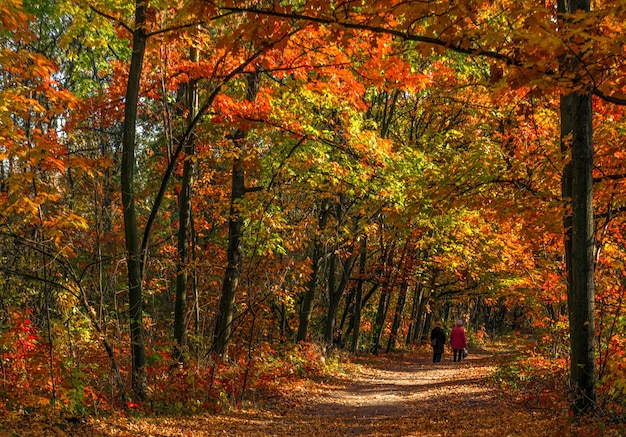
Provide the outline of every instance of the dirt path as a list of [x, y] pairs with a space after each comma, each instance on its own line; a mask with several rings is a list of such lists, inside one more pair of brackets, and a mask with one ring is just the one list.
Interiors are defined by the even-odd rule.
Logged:
[[306, 411], [312, 422], [319, 421], [322, 429], [335, 429], [339, 435], [426, 436], [554, 436], [557, 425], [556, 421], [547, 411], [542, 414], [528, 410], [522, 405], [517, 405], [485, 379], [495, 371], [493, 356], [487, 353], [475, 353], [462, 363], [453, 363], [449, 359], [434, 365], [427, 356], [398, 358], [377, 364], [371, 373], [357, 378], [345, 386], [332, 388], [316, 398]]
[[309, 408], [309, 414], [319, 416], [379, 418], [410, 415], [419, 411], [422, 414], [434, 414], [442, 409], [452, 409], [456, 400], [463, 400], [468, 406], [481, 407], [496, 393], [484, 383], [484, 379], [495, 370], [489, 354], [472, 355], [462, 363], [454, 363], [447, 360], [437, 364], [432, 364], [427, 357], [421, 357], [417, 360], [392, 361], [387, 365], [381, 364], [370, 374], [355, 378], [349, 385], [327, 392], [316, 400], [317, 404]]
[[402, 355], [381, 356], [370, 362], [367, 372], [346, 380], [337, 380], [300, 393], [291, 408], [235, 411], [223, 414], [192, 417], [93, 420], [84, 425], [42, 429], [42, 435], [130, 436], [147, 435], [158, 437], [183, 436], [466, 436], [556, 436], [567, 435], [567, 419], [557, 418], [549, 411], [534, 411], [511, 400], [484, 378], [494, 371], [493, 356], [487, 353], [473, 353], [464, 363], [453, 363], [448, 360], [433, 365], [428, 356]]

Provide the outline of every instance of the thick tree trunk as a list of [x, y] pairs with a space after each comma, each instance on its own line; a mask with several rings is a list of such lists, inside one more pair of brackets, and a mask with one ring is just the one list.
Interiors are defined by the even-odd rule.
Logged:
[[563, 191], [565, 203], [572, 205], [565, 217], [565, 240], [567, 271], [571, 353], [571, 386], [578, 394], [574, 407], [577, 412], [583, 412], [595, 402], [595, 371], [594, 272], [594, 230], [592, 184], [592, 175], [593, 161], [591, 96], [574, 93], [563, 97], [561, 101], [562, 138], [564, 143], [568, 142], [571, 160], [563, 174]]
[[[561, 146], [564, 154], [570, 158], [563, 171], [562, 184], [563, 197], [566, 207], [564, 218], [570, 332], [571, 360], [570, 384], [577, 394], [573, 407], [577, 415], [586, 412], [595, 401], [595, 368], [594, 273], [594, 249], [595, 243], [593, 209], [593, 186], [592, 98], [590, 94], [574, 92], [561, 98]], [[558, 9], [560, 13], [574, 13], [580, 11], [590, 12], [590, 0], [559, 0]], [[575, 71], [580, 67], [577, 58], [563, 58], [561, 66], [565, 71]], [[562, 20], [562, 25], [567, 27], [567, 20]]]
[[[191, 198], [194, 166], [192, 157], [195, 149], [195, 139], [191, 138], [184, 147], [184, 155], [183, 174], [181, 184], [181, 190], [179, 194], [179, 226], [177, 246], [178, 257], [177, 264], [176, 292], [174, 314], [174, 336], [176, 343], [173, 356], [175, 360], [180, 361], [184, 360], [184, 350], [187, 344], [186, 327], [189, 260], [189, 243], [191, 220]], [[187, 122], [188, 127], [193, 123], [198, 111], [197, 80], [191, 80], [188, 85], [186, 98], [188, 111]], [[192, 47], [190, 51], [190, 58], [192, 62], [198, 62], [199, 58], [198, 50]]]
[[[238, 209], [238, 205], [245, 195], [245, 166], [246, 146], [245, 139], [248, 133], [238, 129], [233, 136], [234, 148], [230, 210], [229, 215], [229, 231], [227, 253], [227, 265], [222, 287], [222, 293], [216, 320], [212, 350], [217, 355], [224, 355], [231, 336], [231, 326], [234, 316], [234, 311], [236, 292], [240, 278], [244, 256], [242, 244], [242, 233], [244, 225], [244, 218]], [[247, 82], [246, 99], [251, 102], [255, 101], [259, 88], [260, 74], [256, 72], [247, 75]]]
[[135, 12], [135, 29], [133, 33], [133, 41], [131, 62], [125, 99], [125, 105], [122, 146], [121, 185], [127, 256], [130, 329], [132, 363], [132, 387], [135, 400], [145, 400], [146, 377], [145, 372], [146, 359], [142, 318], [143, 314], [142, 273], [141, 261], [142, 255], [140, 250], [135, 203], [134, 182], [137, 106], [146, 40], [145, 24], [146, 18], [146, 2], [137, 1]]

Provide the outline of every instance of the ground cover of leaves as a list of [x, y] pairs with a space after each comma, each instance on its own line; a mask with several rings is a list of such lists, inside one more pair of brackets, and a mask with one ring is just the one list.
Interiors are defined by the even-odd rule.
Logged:
[[453, 363], [448, 359], [434, 365], [426, 351], [397, 353], [368, 358], [357, 374], [305, 386], [265, 408], [244, 409], [190, 416], [152, 417], [109, 417], [91, 418], [76, 424], [60, 419], [51, 420], [22, 418], [5, 423], [0, 418], [0, 435], [15, 436], [114, 436], [118, 437], [137, 436], [171, 437], [176, 436], [471, 436], [499, 437], [504, 436], [570, 436], [589, 435], [618, 436], [610, 430], [593, 428], [584, 432], [574, 424], [568, 414], [566, 404], [539, 405], [502, 390], [488, 378], [496, 369], [493, 355], [486, 352], [474, 352], [463, 363]]

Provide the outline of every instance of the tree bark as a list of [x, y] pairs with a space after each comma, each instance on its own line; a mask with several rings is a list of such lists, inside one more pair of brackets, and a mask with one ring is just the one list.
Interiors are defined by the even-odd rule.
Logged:
[[411, 312], [411, 317], [408, 331], [406, 341], [406, 345], [408, 346], [414, 343], [417, 334], [419, 321], [418, 317], [420, 305], [422, 301], [424, 288], [423, 288], [422, 284], [418, 282], [413, 293], [412, 307]]
[[337, 316], [340, 302], [349, 282], [350, 275], [356, 260], [357, 252], [352, 246], [350, 256], [340, 264], [342, 269], [339, 284], [335, 287], [336, 279], [336, 267], [339, 262], [339, 257], [334, 254], [331, 263], [331, 268], [329, 274], [328, 285], [329, 303], [325, 325], [324, 335], [324, 339], [329, 346], [333, 342]]
[[316, 241], [314, 244], [312, 263], [311, 269], [312, 269], [311, 275], [307, 282], [306, 290], [304, 294], [300, 308], [298, 329], [296, 338], [296, 342], [303, 342], [307, 340], [308, 330], [312, 315], [316, 292], [318, 274], [322, 248], [320, 244]]
[[438, 275], [438, 271], [436, 270], [431, 273], [431, 275], [428, 286], [424, 289], [420, 303], [417, 319], [416, 335], [417, 341], [423, 341], [428, 338], [430, 321], [432, 313], [432, 309], [429, 313], [426, 310], [426, 306], [429, 302], [434, 291]]
[[[242, 244], [242, 235], [244, 224], [244, 218], [238, 209], [238, 205], [245, 196], [245, 172], [246, 140], [247, 132], [238, 129], [233, 136], [234, 150], [230, 209], [229, 214], [229, 231], [227, 253], [227, 265], [222, 287], [222, 292], [216, 320], [212, 350], [217, 355], [224, 355], [230, 340], [237, 287], [240, 279], [244, 256]], [[259, 89], [260, 73], [254, 72], [247, 75], [246, 101], [253, 102], [256, 98]]]
[[360, 330], [361, 314], [363, 302], [363, 288], [367, 256], [367, 237], [363, 237], [361, 241], [361, 246], [359, 262], [359, 277], [356, 286], [356, 292], [354, 308], [351, 323], [353, 334], [351, 348], [351, 352], [355, 354], [358, 350]]
[[[184, 351], [187, 345], [186, 325], [189, 259], [189, 244], [191, 220], [191, 198], [193, 183], [194, 162], [193, 158], [196, 140], [193, 138], [186, 142], [184, 149], [184, 155], [183, 174], [181, 184], [181, 190], [179, 194], [179, 225], [177, 247], [178, 256], [177, 265], [176, 290], [174, 314], [174, 336], [176, 343], [173, 356], [176, 361], [184, 361]], [[187, 121], [187, 126], [190, 127], [198, 112], [197, 80], [191, 79], [188, 84], [186, 97], [188, 110]], [[199, 62], [199, 51], [193, 46], [190, 50], [190, 58], [192, 62]]]
[[402, 316], [405, 306], [408, 287], [408, 281], [403, 281], [400, 286], [399, 295], [395, 310], [394, 317], [390, 334], [386, 350], [387, 354], [388, 353], [395, 348], [397, 338]]
[[388, 308], [392, 288], [391, 271], [391, 267], [390, 267], [393, 257], [394, 248], [389, 247], [386, 254], [383, 254], [382, 259], [383, 266], [382, 271], [382, 285], [381, 294], [379, 298], [378, 307], [373, 329], [372, 346], [372, 353], [377, 354], [381, 346], [381, 339]]
[[[312, 316], [313, 308], [316, 292], [318, 272], [321, 259], [323, 255], [323, 245], [316, 236], [313, 243], [312, 266], [311, 276], [307, 283], [306, 291], [303, 297], [300, 309], [299, 322], [298, 330], [296, 340], [298, 342], [302, 342], [307, 340], [309, 324]], [[323, 231], [326, 225], [330, 211], [326, 201], [321, 206], [318, 222], [318, 230]]]
[[[572, 92], [562, 97], [560, 102], [561, 122], [561, 147], [564, 154], [569, 158], [564, 169], [562, 179], [562, 191], [566, 210], [564, 216], [564, 229], [570, 332], [571, 366], [570, 384], [577, 394], [573, 407], [576, 414], [585, 413], [595, 402], [595, 347], [594, 294], [595, 290], [594, 273], [594, 249], [595, 243], [593, 209], [593, 186], [592, 98], [591, 93]], [[558, 0], [558, 11], [566, 14], [590, 10], [590, 0]], [[579, 60], [574, 57], [563, 58], [561, 66], [564, 70], [575, 71], [579, 68]], [[567, 27], [567, 19], [562, 19], [562, 25]]]
[[391, 284], [387, 279], [382, 287], [376, 316], [374, 326], [372, 344], [372, 352], [377, 355], [381, 347], [382, 334], [387, 313], [391, 292]]
[[134, 182], [137, 110], [141, 75], [146, 43], [146, 10], [147, 2], [137, 0], [135, 8], [135, 28], [133, 32], [133, 40], [131, 62], [126, 91], [122, 143], [121, 185], [127, 259], [131, 350], [132, 358], [132, 387], [135, 400], [140, 401], [145, 399], [146, 377], [145, 372], [146, 358], [142, 316], [143, 318], [142, 272], [135, 202]]
[[569, 207], [565, 217], [565, 242], [570, 331], [571, 361], [571, 371], [570, 382], [573, 388], [578, 394], [574, 407], [577, 412], [581, 413], [588, 409], [595, 401], [595, 370], [594, 271], [594, 232], [592, 180], [593, 157], [591, 96], [573, 93], [563, 97], [561, 101], [561, 136], [565, 148], [569, 148], [570, 160], [563, 174], [563, 189], [564, 201]]

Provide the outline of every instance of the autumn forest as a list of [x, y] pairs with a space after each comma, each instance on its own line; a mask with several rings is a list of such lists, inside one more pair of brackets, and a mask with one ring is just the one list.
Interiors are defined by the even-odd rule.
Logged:
[[0, 414], [59, 414], [76, 418], [109, 412], [144, 413], [218, 411], [273, 396], [282, 378], [323, 373], [352, 357], [428, 348], [430, 331], [437, 320], [451, 327], [458, 318], [464, 322], [472, 349], [508, 339], [527, 342], [537, 370], [544, 365], [563, 376], [559, 389], [576, 417], [601, 413], [617, 422], [626, 420], [626, 0], [465, 0], [296, 0], [220, 1], [198, 0], [2, 0], [0, 14]]

